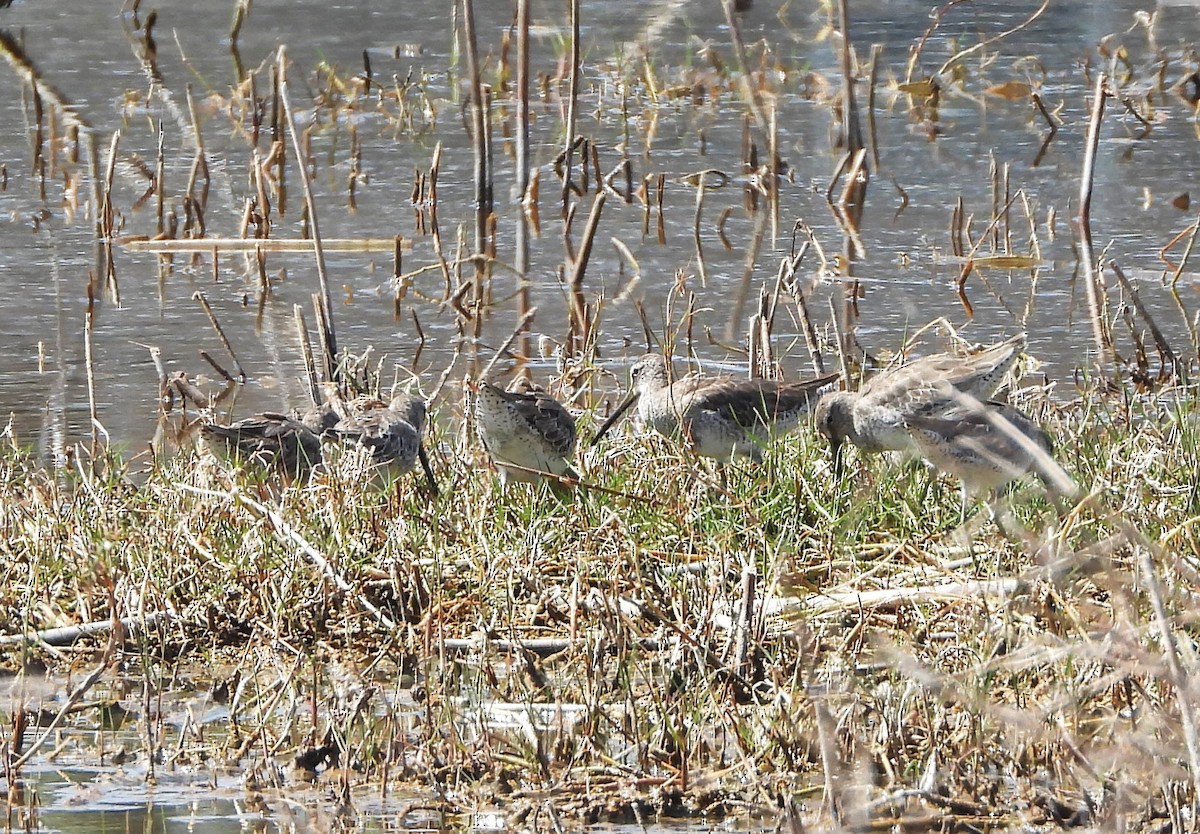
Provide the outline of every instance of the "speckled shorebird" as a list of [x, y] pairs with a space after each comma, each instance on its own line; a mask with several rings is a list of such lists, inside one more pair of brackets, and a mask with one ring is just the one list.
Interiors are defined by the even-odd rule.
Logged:
[[278, 466], [294, 477], [298, 477], [320, 463], [322, 459], [320, 437], [304, 423], [283, 414], [268, 412], [240, 420], [228, 425], [206, 424], [201, 427], [201, 438], [210, 445], [218, 443], [230, 454], [241, 461]]
[[913, 439], [908, 423], [909, 418], [936, 416], [955, 407], [958, 394], [985, 401], [996, 393], [1025, 346], [1023, 334], [970, 355], [940, 354], [923, 358], [875, 376], [859, 392], [834, 392], [824, 395], [817, 404], [815, 414], [816, 427], [829, 440], [833, 453], [835, 471], [841, 472], [844, 442], [848, 441], [864, 451], [872, 452], [913, 450]]
[[402, 393], [388, 402], [369, 397], [359, 397], [344, 404], [346, 414], [329, 430], [330, 434], [345, 443], [369, 449], [374, 464], [390, 467], [399, 473], [408, 472], [419, 459], [431, 491], [437, 494], [437, 484], [423, 442], [427, 411], [424, 399]]
[[688, 376], [670, 383], [666, 359], [659, 354], [649, 353], [642, 356], [631, 369], [632, 388], [629, 394], [600, 429], [592, 443], [598, 442], [626, 410], [636, 402], [642, 420], [663, 435], [682, 439], [696, 454], [724, 461], [740, 455], [761, 461], [761, 451], [775, 435], [792, 430], [812, 406], [819, 391], [837, 379], [835, 374], [797, 382], [741, 379], [728, 376]]
[[1031, 472], [1045, 473], [1053, 452], [1051, 438], [1028, 415], [1007, 404], [980, 401], [964, 395], [955, 407], [936, 415], [910, 415], [908, 419], [909, 430], [917, 451], [936, 468], [961, 479], [965, 501], [971, 498], [989, 498], [1009, 483]]
[[541, 472], [578, 479], [568, 460], [574, 455], [577, 436], [575, 420], [564, 406], [542, 389], [519, 377], [507, 391], [485, 381], [470, 385], [474, 389], [476, 427], [483, 445], [499, 472], [502, 484], [512, 481], [536, 483], [543, 479]]

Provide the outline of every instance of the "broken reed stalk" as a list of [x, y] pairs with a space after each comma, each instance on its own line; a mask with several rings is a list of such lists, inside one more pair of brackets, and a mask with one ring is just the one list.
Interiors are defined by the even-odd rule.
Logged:
[[[191, 85], [185, 87], [189, 116], [191, 121], [195, 154], [184, 198], [191, 202], [193, 209], [197, 214], [200, 235], [204, 232], [203, 218], [206, 212], [207, 200], [211, 183], [204, 143]], [[204, 178], [204, 186], [199, 196], [196, 195], [196, 183], [202, 173]]]
[[[473, 0], [462, 0], [462, 9], [469, 82], [469, 100], [474, 158], [475, 227], [474, 250], [476, 254], [483, 254], [485, 246], [487, 219], [491, 211], [491, 199], [487, 166], [486, 132], [484, 106], [485, 102], [478, 58], [477, 41]], [[482, 267], [477, 266], [476, 277], [478, 281], [482, 278]]]
[[85, 371], [88, 396], [90, 424], [90, 454], [92, 465], [95, 466], [99, 444], [99, 433], [100, 425], [97, 406], [94, 358], [94, 326], [95, 296], [93, 290], [92, 281], [88, 284], [88, 304], [85, 312], [84, 329]]
[[872, 160], [877, 171], [880, 167], [880, 162], [875, 115], [875, 103], [878, 78], [879, 58], [883, 50], [883, 44], [872, 44], [868, 74], [868, 94], [866, 114], [868, 129], [868, 139], [870, 146]]
[[299, 140], [289, 97], [286, 73], [286, 47], [281, 46], [278, 52], [277, 61], [279, 76], [279, 94], [284, 117], [291, 140], [294, 154], [301, 174], [300, 178], [305, 200], [305, 205], [320, 288], [320, 305], [323, 309], [320, 319], [322, 348], [326, 358], [327, 369], [332, 373], [336, 367], [337, 345], [332, 312], [332, 303], [322, 243], [319, 229], [315, 203], [308, 174], [309, 161]]
[[583, 280], [591, 253], [601, 214], [606, 198], [605, 192], [599, 189], [595, 195], [579, 247], [579, 251], [572, 266], [569, 282], [571, 313], [570, 335], [576, 340], [576, 344], [568, 344], [570, 356], [575, 349], [581, 349], [589, 340], [586, 303], [582, 290]]
[[725, 341], [732, 341], [739, 330], [737, 324], [741, 319], [745, 309], [747, 297], [753, 276], [754, 269], [763, 243], [767, 213], [759, 211], [755, 213], [755, 223], [750, 245], [747, 249], [742, 278], [732, 308], [730, 318], [726, 326]]
[[[531, 18], [530, 5], [531, 0], [517, 0], [517, 36], [515, 137], [514, 188], [519, 205], [523, 207], [529, 198], [530, 174], [529, 77], [530, 55], [529, 31]], [[516, 238], [514, 258], [516, 270], [520, 276], [520, 309], [523, 316], [531, 309], [530, 285], [527, 279], [530, 252], [529, 219], [527, 212], [523, 208], [517, 212]], [[522, 352], [527, 353], [527, 345]]]
[[744, 99], [757, 127], [761, 130], [766, 130], [766, 121], [763, 115], [758, 89], [753, 82], [746, 57], [746, 51], [734, 0], [722, 0], [722, 6], [730, 31], [731, 41], [741, 78], [741, 85]]
[[222, 344], [233, 360], [240, 378], [244, 382], [247, 376], [242, 367], [230, 342], [218, 321], [203, 291], [196, 291], [193, 295], [193, 299], [198, 301], [208, 317]]
[[[323, 338], [321, 342], [322, 350], [322, 360], [325, 381], [338, 382], [337, 363], [337, 358], [330, 353], [326, 343]], [[326, 319], [326, 308], [320, 292], [311, 294], [319, 333], [326, 333], [329, 325]]]
[[[316, 246], [314, 238], [272, 239], [262, 239], [239, 237], [208, 237], [201, 239], [155, 240], [131, 237], [119, 239], [113, 242], [130, 251], [159, 254], [178, 253], [215, 253], [219, 250], [226, 253], [264, 252], [269, 253], [304, 253], [315, 252]], [[323, 252], [357, 253], [392, 252], [396, 245], [396, 238], [336, 238], [323, 240], [320, 245]]]
[[1114, 261], [1109, 261], [1108, 264], [1129, 298], [1131, 305], [1149, 329], [1159, 352], [1171, 365], [1173, 375], [1178, 376], [1185, 367], [1171, 347], [1147, 309], [1143, 304], [1137, 289], [1128, 279], [1118, 264]]
[[120, 301], [119, 286], [116, 281], [115, 268], [112, 255], [112, 247], [115, 218], [115, 210], [112, 198], [112, 191], [115, 173], [116, 156], [121, 134], [119, 129], [112, 134], [102, 196], [102, 237], [104, 244], [104, 274], [102, 279], [106, 289], [112, 287], [114, 299], [119, 305]]
[[293, 310], [298, 339], [303, 359], [310, 398], [313, 405], [319, 405], [322, 399], [319, 384], [316, 365], [303, 309], [301, 305], [295, 303]]
[[479, 374], [479, 379], [486, 380], [495, 364], [511, 346], [518, 336], [524, 332], [532, 321], [537, 311], [536, 306], [524, 312], [517, 324], [508, 337], [497, 349], [492, 358]]
[[202, 349], [198, 351], [201, 358], [208, 364], [224, 379], [229, 383], [233, 384], [237, 384], [237, 380], [205, 350]]
[[564, 220], [568, 217], [572, 178], [573, 153], [576, 142], [577, 111], [580, 81], [581, 56], [580, 51], [580, 0], [570, 0], [569, 7], [571, 34], [571, 66], [569, 82], [568, 105], [565, 129], [565, 142], [563, 166], [563, 176], [561, 198], [561, 212]]
[[1097, 355], [1096, 362], [1098, 370], [1102, 375], [1111, 362], [1111, 343], [1106, 332], [1103, 312], [1101, 306], [1090, 222], [1090, 211], [1093, 194], [1096, 157], [1106, 98], [1106, 74], [1097, 72], [1082, 168], [1079, 194], [1080, 210], [1077, 218], [1080, 230], [1081, 259], [1085, 274], [1087, 297]]
[[162, 121], [158, 120], [157, 153], [154, 184], [156, 203], [156, 232], [159, 237], [164, 233], [164, 191], [165, 169], [164, 142], [165, 136]]
[[776, 97], [772, 96], [770, 100], [768, 123], [768, 161], [763, 184], [766, 189], [767, 202], [771, 217], [772, 231], [772, 241], [777, 240], [779, 235], [779, 163], [778, 140], [778, 110]]
[[745, 678], [748, 671], [748, 658], [751, 641], [756, 631], [756, 614], [755, 609], [757, 582], [757, 573], [752, 563], [744, 566], [741, 573], [742, 596], [738, 620], [736, 626], [735, 646], [733, 656], [732, 673]]
[[865, 148], [854, 89], [852, 50], [848, 6], [849, 0], [838, 0], [839, 24], [842, 37], [840, 52], [840, 59], [842, 74], [842, 114], [845, 130], [846, 150], [853, 153]]
[[693, 237], [696, 253], [699, 275], [702, 286], [707, 286], [707, 269], [703, 250], [701, 234], [701, 217], [706, 189], [705, 184], [705, 177], [703, 173], [697, 178], [695, 208], [693, 230]]

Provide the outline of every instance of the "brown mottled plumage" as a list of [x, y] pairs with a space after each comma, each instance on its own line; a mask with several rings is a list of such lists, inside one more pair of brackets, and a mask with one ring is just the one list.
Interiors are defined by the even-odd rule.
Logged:
[[936, 415], [909, 415], [908, 423], [913, 442], [922, 456], [940, 470], [957, 477], [962, 481], [965, 497], [986, 497], [1013, 481], [1031, 472], [1044, 473], [1044, 464], [1053, 453], [1053, 445], [1047, 433], [1027, 415], [1008, 404], [980, 401], [964, 396], [957, 406]]
[[966, 395], [981, 400], [989, 399], [1001, 386], [1025, 345], [1025, 335], [1020, 335], [971, 355], [940, 354], [923, 358], [872, 377], [859, 392], [834, 392], [824, 395], [816, 405], [815, 420], [818, 430], [828, 438], [834, 454], [835, 468], [840, 470], [843, 445], [847, 440], [864, 451], [875, 452], [912, 450], [913, 439], [907, 422], [910, 418], [936, 416], [955, 407], [957, 395]]
[[577, 436], [575, 420], [563, 405], [543, 390], [523, 379], [518, 379], [507, 391], [486, 381], [481, 381], [476, 388], [475, 401], [476, 426], [481, 440], [498, 471], [504, 484], [511, 480], [535, 483], [542, 480], [541, 472], [579, 479], [568, 462], [575, 450]]
[[269, 466], [278, 466], [294, 477], [299, 477], [322, 461], [320, 437], [303, 423], [283, 414], [268, 412], [240, 420], [228, 425], [206, 424], [201, 427], [201, 437], [209, 444], [218, 443], [231, 455], [239, 460]]
[[391, 467], [401, 473], [409, 471], [419, 459], [431, 491], [437, 493], [437, 484], [422, 441], [427, 413], [425, 400], [406, 394], [401, 394], [386, 402], [370, 397], [359, 397], [344, 404], [344, 415], [328, 431], [346, 444], [369, 449], [374, 464]]
[[666, 360], [661, 355], [650, 353], [640, 357], [631, 370], [632, 390], [600, 429], [593, 443], [597, 442], [635, 401], [642, 420], [663, 435], [682, 439], [699, 455], [726, 461], [736, 456], [748, 456], [755, 460], [761, 459], [761, 450], [775, 435], [792, 430], [813, 405], [820, 390], [837, 379], [836, 374], [798, 382], [740, 379], [727, 376], [689, 376], [670, 383]]

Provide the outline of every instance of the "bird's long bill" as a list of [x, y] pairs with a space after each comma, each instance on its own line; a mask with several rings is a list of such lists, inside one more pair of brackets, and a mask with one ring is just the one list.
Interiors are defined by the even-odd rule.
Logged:
[[832, 454], [834, 475], [840, 480], [843, 474], [844, 468], [844, 454], [845, 440], [830, 438], [829, 442]]
[[591, 446], [595, 446], [607, 433], [620, 418], [638, 399], [638, 390], [632, 390], [613, 412], [600, 428], [590, 443]]
[[435, 496], [439, 494], [437, 483], [433, 472], [429, 458], [422, 442], [418, 446], [418, 458], [424, 471], [431, 493]]

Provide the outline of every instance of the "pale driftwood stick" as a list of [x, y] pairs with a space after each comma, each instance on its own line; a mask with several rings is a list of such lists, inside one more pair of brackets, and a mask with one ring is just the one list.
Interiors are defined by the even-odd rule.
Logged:
[[958, 582], [932, 586], [918, 586], [902, 588], [824, 593], [811, 595], [802, 600], [789, 600], [786, 607], [804, 611], [809, 617], [851, 610], [875, 608], [891, 605], [969, 599], [975, 599], [981, 596], [1006, 596], [1015, 593], [1022, 585], [1022, 580], [1014, 578], [997, 580]]
[[[315, 203], [308, 175], [308, 159], [300, 142], [296, 129], [288, 93], [288, 84], [286, 76], [286, 47], [281, 46], [278, 53], [279, 83], [279, 94], [288, 130], [301, 174], [300, 178], [305, 199], [305, 204], [320, 287], [321, 303], [324, 308], [324, 320], [321, 334], [324, 349], [331, 359], [331, 366], [336, 366], [337, 346], [335, 330], [332, 313], [333, 309], [323, 246], [320, 235]], [[394, 244], [389, 240], [388, 247]]]
[[[317, 247], [316, 239], [283, 239], [223, 238], [210, 237], [202, 239], [154, 240], [139, 238], [120, 239], [113, 242], [130, 251], [152, 253], [206, 253], [219, 251], [239, 253], [250, 252], [282, 253], [295, 252], [313, 252]], [[358, 239], [326, 239], [319, 244], [324, 252], [371, 252], [394, 251], [396, 246], [396, 238], [362, 238]]]

